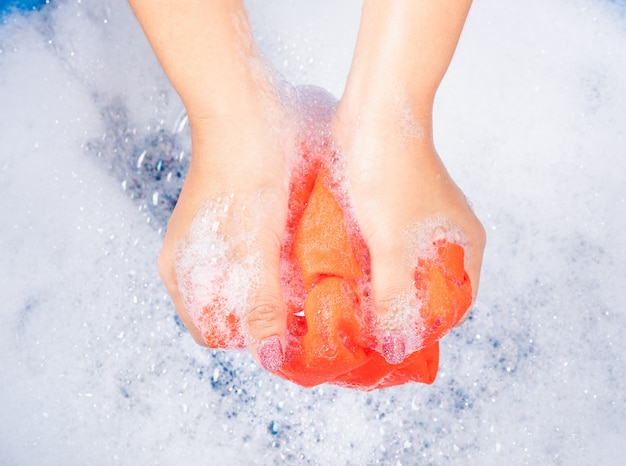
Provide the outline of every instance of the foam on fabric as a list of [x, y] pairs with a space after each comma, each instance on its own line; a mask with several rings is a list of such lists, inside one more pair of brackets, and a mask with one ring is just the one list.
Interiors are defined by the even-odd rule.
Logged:
[[[438, 341], [450, 331], [467, 312], [472, 301], [472, 289], [465, 268], [462, 230], [444, 217], [436, 217], [417, 222], [404, 235], [409, 251], [405, 260], [414, 274], [414, 287], [390, 302], [395, 312], [382, 316], [373, 308], [369, 251], [347, 204], [342, 178], [343, 162], [335, 147], [330, 126], [336, 101], [322, 89], [310, 86], [295, 88], [292, 95], [299, 97], [290, 121], [299, 122], [293, 147], [286, 147], [293, 166], [289, 184], [288, 214], [281, 246], [281, 281], [287, 325], [284, 365], [270, 371], [305, 387], [328, 383], [361, 390], [379, 389], [410, 382], [433, 383], [437, 372], [439, 350]], [[253, 305], [252, 297], [260, 282], [259, 234], [256, 230], [274, 203], [264, 191], [249, 194], [233, 193], [209, 199], [193, 220], [189, 233], [176, 245], [175, 266], [178, 289], [186, 310], [209, 348], [240, 349], [255, 343], [247, 332], [246, 317]]]
[[[625, 455], [626, 417], [625, 263], [626, 202], [623, 110], [626, 106], [626, 7], [622, 1], [585, 0], [475, 1], [454, 59], [437, 98], [434, 125], [437, 148], [452, 175], [471, 200], [489, 235], [479, 296], [472, 318], [443, 342], [438, 380], [431, 386], [404, 386], [366, 394], [327, 386], [306, 390], [264, 373], [245, 353], [229, 355], [197, 347], [179, 322], [154, 269], [163, 227], [182, 181], [190, 149], [182, 105], [168, 83], [124, 0], [81, 1], [59, 0], [27, 15], [5, 15], [0, 26], [0, 214], [0, 293], [0, 464], [206, 464], [208, 458], [222, 464], [621, 464]], [[358, 22], [360, 2], [283, 2], [248, 1], [253, 27], [266, 54], [291, 84], [314, 83], [340, 96], [348, 69]]]

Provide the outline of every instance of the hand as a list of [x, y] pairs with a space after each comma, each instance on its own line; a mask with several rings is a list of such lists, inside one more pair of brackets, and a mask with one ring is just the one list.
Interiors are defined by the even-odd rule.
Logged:
[[[285, 341], [285, 318], [279, 278], [279, 253], [287, 212], [289, 172], [285, 158], [284, 143], [288, 137], [283, 110], [278, 103], [272, 77], [258, 52], [242, 0], [225, 1], [219, 0], [129, 0], [131, 5], [163, 68], [186, 108], [192, 132], [192, 160], [179, 200], [170, 220], [159, 260], [159, 271], [181, 318], [199, 344], [208, 344], [214, 326], [233, 318], [242, 329], [246, 341], [219, 342], [228, 345], [247, 344], [264, 367], [272, 371], [282, 364]], [[246, 292], [243, 296], [224, 287], [238, 285]], [[211, 310], [222, 309], [220, 302], [231, 307], [222, 314], [212, 314]], [[204, 229], [195, 238], [192, 231]], [[204, 252], [196, 250], [200, 246], [209, 247]]]
[[[246, 109], [239, 108], [228, 118], [191, 120], [193, 153], [191, 165], [178, 202], [169, 222], [158, 264], [159, 271], [181, 318], [199, 344], [226, 347], [248, 346], [265, 369], [273, 370], [282, 364], [282, 350], [285, 346], [285, 314], [280, 284], [280, 246], [286, 221], [289, 177], [282, 140], [290, 133], [284, 127], [280, 137], [272, 131], [273, 125], [268, 123], [267, 107], [274, 106], [275, 127], [281, 125], [278, 105], [260, 93]], [[214, 340], [216, 329], [229, 324], [227, 319], [236, 319], [242, 331], [230, 341]]]
[[407, 100], [390, 99], [386, 107], [378, 106], [376, 111], [365, 105], [356, 118], [348, 114], [341, 102], [333, 124], [336, 142], [345, 158], [346, 183], [355, 218], [370, 250], [372, 278], [372, 296], [376, 317], [379, 349], [388, 362], [398, 363], [421, 346], [420, 309], [415, 299], [414, 275], [418, 259], [439, 238], [464, 245], [466, 253], [466, 269], [470, 278], [474, 297], [478, 289], [481, 265], [485, 241], [485, 232], [461, 191], [450, 177], [435, 150], [428, 119], [417, 116], [418, 110], [410, 108]]
[[364, 0], [358, 37], [348, 81], [335, 116], [333, 127], [336, 142], [345, 159], [345, 178], [355, 217], [370, 251], [372, 275], [372, 296], [377, 319], [379, 350], [390, 363], [398, 363], [420, 346], [419, 304], [414, 298], [414, 270], [423, 245], [443, 237], [456, 242], [463, 241], [468, 258], [466, 266], [475, 295], [477, 291], [485, 239], [484, 229], [470, 208], [463, 194], [450, 177], [436, 152], [432, 136], [432, 111], [436, 91], [449, 66], [472, 0], [421, 2], [409, 0]]

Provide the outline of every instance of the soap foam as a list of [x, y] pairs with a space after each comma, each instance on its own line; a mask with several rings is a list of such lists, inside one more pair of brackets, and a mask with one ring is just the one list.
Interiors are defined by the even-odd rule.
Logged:
[[[423, 306], [427, 305], [416, 291], [417, 282], [413, 281], [413, 288], [397, 295], [383, 303], [379, 303], [380, 308], [375, 308], [371, 300], [367, 300], [365, 305], [368, 313], [374, 316], [376, 332], [376, 338], [378, 342], [377, 350], [382, 351], [381, 343], [391, 335], [403, 335], [407, 355], [419, 349], [423, 348], [425, 339], [431, 334], [432, 329], [426, 327]], [[465, 238], [462, 228], [444, 216], [433, 216], [415, 222], [403, 231], [401, 237], [406, 245], [404, 260], [406, 268], [410, 270], [418, 270], [419, 262], [424, 260], [437, 262], [437, 252], [442, 243], [457, 244], [465, 248], [466, 244]], [[467, 267], [467, 252], [464, 256], [464, 267]], [[373, 291], [367, 289], [368, 295]]]
[[437, 251], [438, 245], [443, 241], [460, 245], [465, 249], [464, 262], [465, 267], [467, 267], [468, 254], [467, 253], [467, 242], [462, 228], [445, 216], [438, 215], [419, 220], [408, 226], [402, 233], [402, 237], [407, 245], [406, 253], [404, 258], [406, 267], [414, 267], [418, 259], [433, 259]]
[[374, 309], [376, 326], [376, 334], [378, 343], [377, 350], [382, 353], [382, 344], [388, 337], [395, 334], [403, 337], [406, 355], [408, 355], [422, 348], [425, 334], [427, 330], [421, 315], [421, 309], [423, 302], [418, 298], [413, 290], [399, 294], [382, 304], [386, 309]]
[[[256, 242], [256, 230], [247, 225], [233, 224], [233, 216], [242, 215], [245, 208], [236, 208], [234, 193], [209, 200], [194, 218], [187, 236], [176, 246], [175, 259], [175, 268], [179, 290], [186, 309], [203, 335], [231, 335], [229, 315], [236, 317], [240, 326], [238, 336], [246, 335], [245, 316], [250, 307], [251, 291], [259, 287], [260, 259]], [[244, 341], [240, 338], [232, 337], [223, 343], [224, 347], [243, 347]], [[259, 223], [251, 221], [252, 226]]]

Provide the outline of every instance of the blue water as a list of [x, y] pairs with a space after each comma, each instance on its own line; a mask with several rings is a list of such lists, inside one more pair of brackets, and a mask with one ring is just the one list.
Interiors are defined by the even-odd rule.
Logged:
[[49, 0], [0, 0], [0, 17], [4, 14], [8, 14], [13, 12], [26, 11], [33, 11], [39, 9], [45, 5], [49, 3]]
[[[192, 464], [509, 464], [620, 465], [626, 455], [626, 339], [626, 245], [626, 139], [623, 113], [626, 106], [626, 27], [623, 2], [589, 0], [475, 1], [456, 55], [436, 102], [435, 127], [437, 146], [452, 175], [470, 197], [489, 234], [479, 298], [471, 321], [442, 341], [441, 371], [433, 386], [409, 385], [367, 394], [333, 387], [305, 390], [261, 371], [248, 355], [197, 348], [178, 320], [154, 268], [164, 226], [187, 168], [190, 146], [182, 105], [165, 78], [124, 0], [76, 1], [56, 0], [52, 5], [25, 14], [5, 14], [0, 29], [0, 245], [0, 464]], [[258, 41], [281, 73], [294, 84], [314, 83], [341, 95], [357, 30], [360, 1], [269, 2], [247, 1]]]

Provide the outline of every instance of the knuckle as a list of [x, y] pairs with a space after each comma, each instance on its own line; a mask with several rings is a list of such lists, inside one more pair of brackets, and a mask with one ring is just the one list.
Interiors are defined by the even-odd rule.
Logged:
[[278, 316], [278, 310], [276, 305], [270, 304], [262, 304], [260, 305], [256, 305], [250, 310], [248, 318], [252, 321], [271, 321], [275, 320]]
[[274, 302], [261, 302], [263, 303], [258, 303], [253, 306], [247, 316], [247, 320], [248, 324], [251, 328], [260, 330], [263, 329], [267, 329], [277, 327], [281, 316], [282, 311], [281, 307]]

